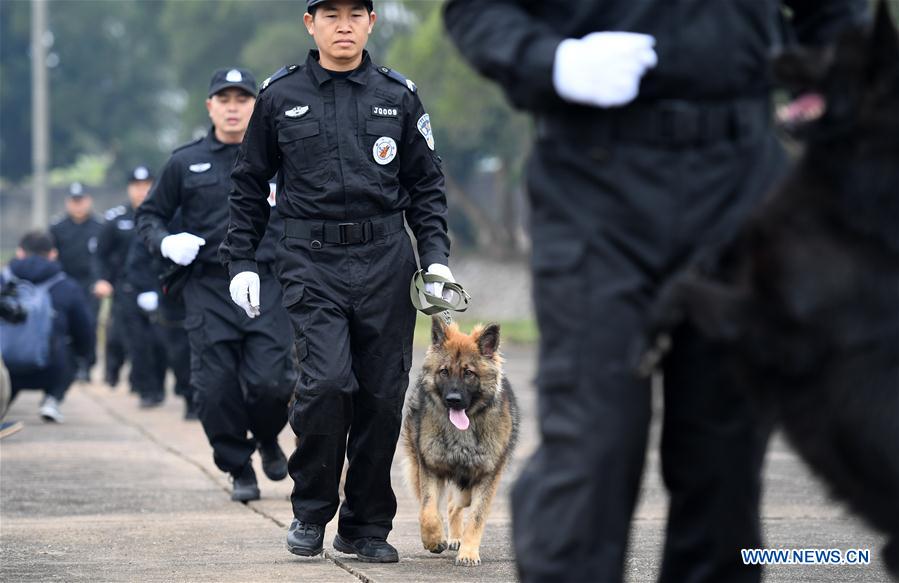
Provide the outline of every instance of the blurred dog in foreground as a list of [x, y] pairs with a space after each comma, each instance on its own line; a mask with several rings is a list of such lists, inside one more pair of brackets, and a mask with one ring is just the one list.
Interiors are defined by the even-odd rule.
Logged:
[[[432, 321], [432, 344], [426, 354], [421, 375], [409, 398], [404, 418], [403, 435], [409, 484], [419, 501], [421, 537], [424, 548], [436, 554], [448, 549], [457, 550], [456, 565], [474, 566], [480, 564], [479, 548], [487, 516], [503, 470], [516, 443], [519, 421], [517, 405], [510, 385], [504, 374], [499, 349], [500, 329], [496, 324], [474, 328], [470, 335], [462, 333], [455, 324], [446, 327], [437, 316]], [[438, 506], [448, 485], [451, 490], [448, 501], [449, 539]], [[463, 510], [469, 509], [463, 530]]]
[[899, 37], [883, 2], [872, 26], [847, 32], [832, 50], [784, 54], [775, 64], [775, 74], [792, 88], [806, 91], [783, 116], [789, 129], [804, 142], [805, 150], [793, 171], [730, 243], [710, 260], [684, 273], [662, 292], [649, 336], [656, 347], [644, 353], [641, 369], [648, 373], [663, 356], [667, 332], [684, 322], [727, 349], [729, 371], [757, 397], [763, 411], [773, 414], [798, 452], [839, 498], [888, 538], [882, 556], [892, 575], [899, 578]]

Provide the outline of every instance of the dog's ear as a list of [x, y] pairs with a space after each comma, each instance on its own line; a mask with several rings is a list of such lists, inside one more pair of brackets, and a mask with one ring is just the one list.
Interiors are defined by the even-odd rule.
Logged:
[[489, 357], [493, 357], [498, 349], [500, 340], [500, 326], [497, 324], [490, 324], [480, 334], [477, 339], [477, 345], [482, 356]]
[[432, 316], [432, 346], [442, 346], [446, 340], [446, 327], [442, 319], [438, 316]]

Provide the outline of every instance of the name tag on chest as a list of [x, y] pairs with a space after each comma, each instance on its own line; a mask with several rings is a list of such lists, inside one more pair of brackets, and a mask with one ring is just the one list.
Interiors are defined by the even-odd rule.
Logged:
[[372, 105], [372, 115], [378, 117], [392, 118], [397, 119], [399, 112], [398, 107], [394, 106], [388, 106]]

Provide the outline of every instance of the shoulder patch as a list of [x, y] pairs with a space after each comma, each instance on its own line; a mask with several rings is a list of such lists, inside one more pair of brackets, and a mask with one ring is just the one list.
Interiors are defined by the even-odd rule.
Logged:
[[107, 210], [104, 214], [104, 218], [108, 221], [112, 220], [126, 213], [125, 205], [118, 205]]
[[203, 136], [180, 146], [176, 148], [172, 151], [173, 154], [184, 149], [194, 145], [198, 144], [204, 140], [205, 136]]
[[269, 85], [293, 73], [299, 69], [299, 65], [293, 64], [281, 68], [272, 75], [263, 81], [260, 87], [259, 92], [261, 93], [268, 88]]
[[416, 93], [417, 87], [414, 82], [413, 82], [398, 72], [384, 66], [380, 66], [376, 68], [380, 73], [397, 82], [407, 87], [410, 92]]

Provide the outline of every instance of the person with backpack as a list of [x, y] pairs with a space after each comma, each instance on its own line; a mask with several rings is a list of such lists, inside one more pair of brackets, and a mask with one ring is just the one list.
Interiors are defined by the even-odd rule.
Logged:
[[93, 322], [82, 287], [73, 279], [65, 274], [57, 261], [58, 253], [52, 238], [47, 232], [31, 231], [22, 238], [16, 251], [16, 258], [1, 272], [2, 283], [15, 282], [19, 302], [27, 315], [24, 321], [16, 324], [0, 320], [0, 352], [10, 375], [13, 400], [20, 389], [40, 389], [46, 392], [40, 406], [40, 415], [44, 420], [60, 423], [64, 420], [59, 406], [75, 377], [75, 358], [93, 362], [95, 341]]

